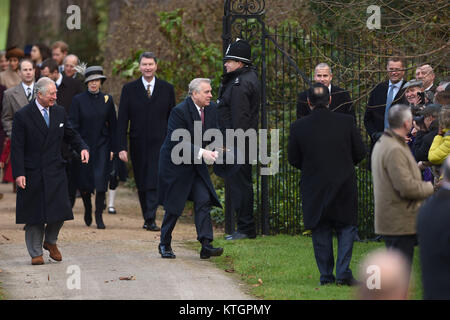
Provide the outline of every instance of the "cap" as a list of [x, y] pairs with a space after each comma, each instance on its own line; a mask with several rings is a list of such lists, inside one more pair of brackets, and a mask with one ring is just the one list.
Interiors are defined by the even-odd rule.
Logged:
[[437, 104], [429, 104], [424, 106], [426, 107], [418, 113], [425, 117], [429, 116], [434, 114], [435, 115], [439, 113], [442, 107], [441, 105]]

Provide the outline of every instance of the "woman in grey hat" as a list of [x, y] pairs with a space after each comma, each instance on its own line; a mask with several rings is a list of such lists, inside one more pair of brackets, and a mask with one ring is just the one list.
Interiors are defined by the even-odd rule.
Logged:
[[69, 118], [75, 130], [77, 130], [89, 147], [90, 155], [90, 160], [88, 164], [78, 164], [76, 179], [77, 186], [80, 191], [83, 201], [85, 209], [84, 221], [88, 227], [92, 222], [92, 213], [91, 194], [95, 192], [95, 218], [98, 229], [105, 229], [102, 217], [103, 212], [106, 207], [105, 199], [111, 168], [111, 160], [113, 155], [116, 151], [116, 143], [115, 138], [117, 122], [115, 107], [112, 96], [102, 93], [100, 90], [102, 84], [106, 79], [101, 66], [90, 66], [85, 71], [85, 84], [89, 87], [87, 91], [74, 97], [72, 101]]

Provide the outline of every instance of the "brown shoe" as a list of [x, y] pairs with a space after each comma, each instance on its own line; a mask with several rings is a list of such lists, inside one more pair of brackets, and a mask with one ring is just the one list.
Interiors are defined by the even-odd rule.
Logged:
[[42, 265], [44, 264], [44, 260], [42, 255], [40, 256], [39, 256], [32, 258], [32, 265]]
[[57, 244], [51, 244], [44, 242], [43, 248], [49, 251], [50, 255], [51, 258], [56, 261], [62, 261], [62, 256], [56, 245]]

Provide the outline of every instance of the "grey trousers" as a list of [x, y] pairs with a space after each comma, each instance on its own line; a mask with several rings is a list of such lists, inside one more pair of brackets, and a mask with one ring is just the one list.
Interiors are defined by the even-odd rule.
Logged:
[[61, 229], [64, 223], [63, 221], [45, 225], [46, 224], [42, 224], [34, 225], [26, 224], [25, 229], [25, 240], [28, 252], [32, 258], [40, 256], [43, 254], [43, 247], [44, 235], [45, 237], [45, 242], [52, 244], [56, 244], [60, 229]]

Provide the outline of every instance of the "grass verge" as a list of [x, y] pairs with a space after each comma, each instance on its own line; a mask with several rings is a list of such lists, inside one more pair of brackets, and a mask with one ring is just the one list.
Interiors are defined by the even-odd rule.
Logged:
[[[311, 238], [306, 236], [276, 235], [278, 236], [266, 236], [236, 241], [228, 241], [220, 239], [216, 239], [213, 244], [224, 248], [224, 255], [211, 259], [219, 268], [227, 272], [236, 274], [248, 285], [250, 293], [258, 298], [268, 300], [349, 300], [356, 299], [355, 288], [334, 285], [320, 286], [319, 281], [320, 275], [315, 261]], [[384, 247], [384, 242], [355, 242], [354, 244], [351, 268], [356, 279], [359, 265], [368, 253], [376, 249]], [[410, 299], [422, 299], [422, 287], [418, 248], [416, 248], [414, 259], [412, 279], [410, 287]], [[198, 243], [191, 242], [190, 247], [197, 249], [201, 249]], [[335, 259], [337, 252], [337, 242], [334, 238], [334, 247]]]

